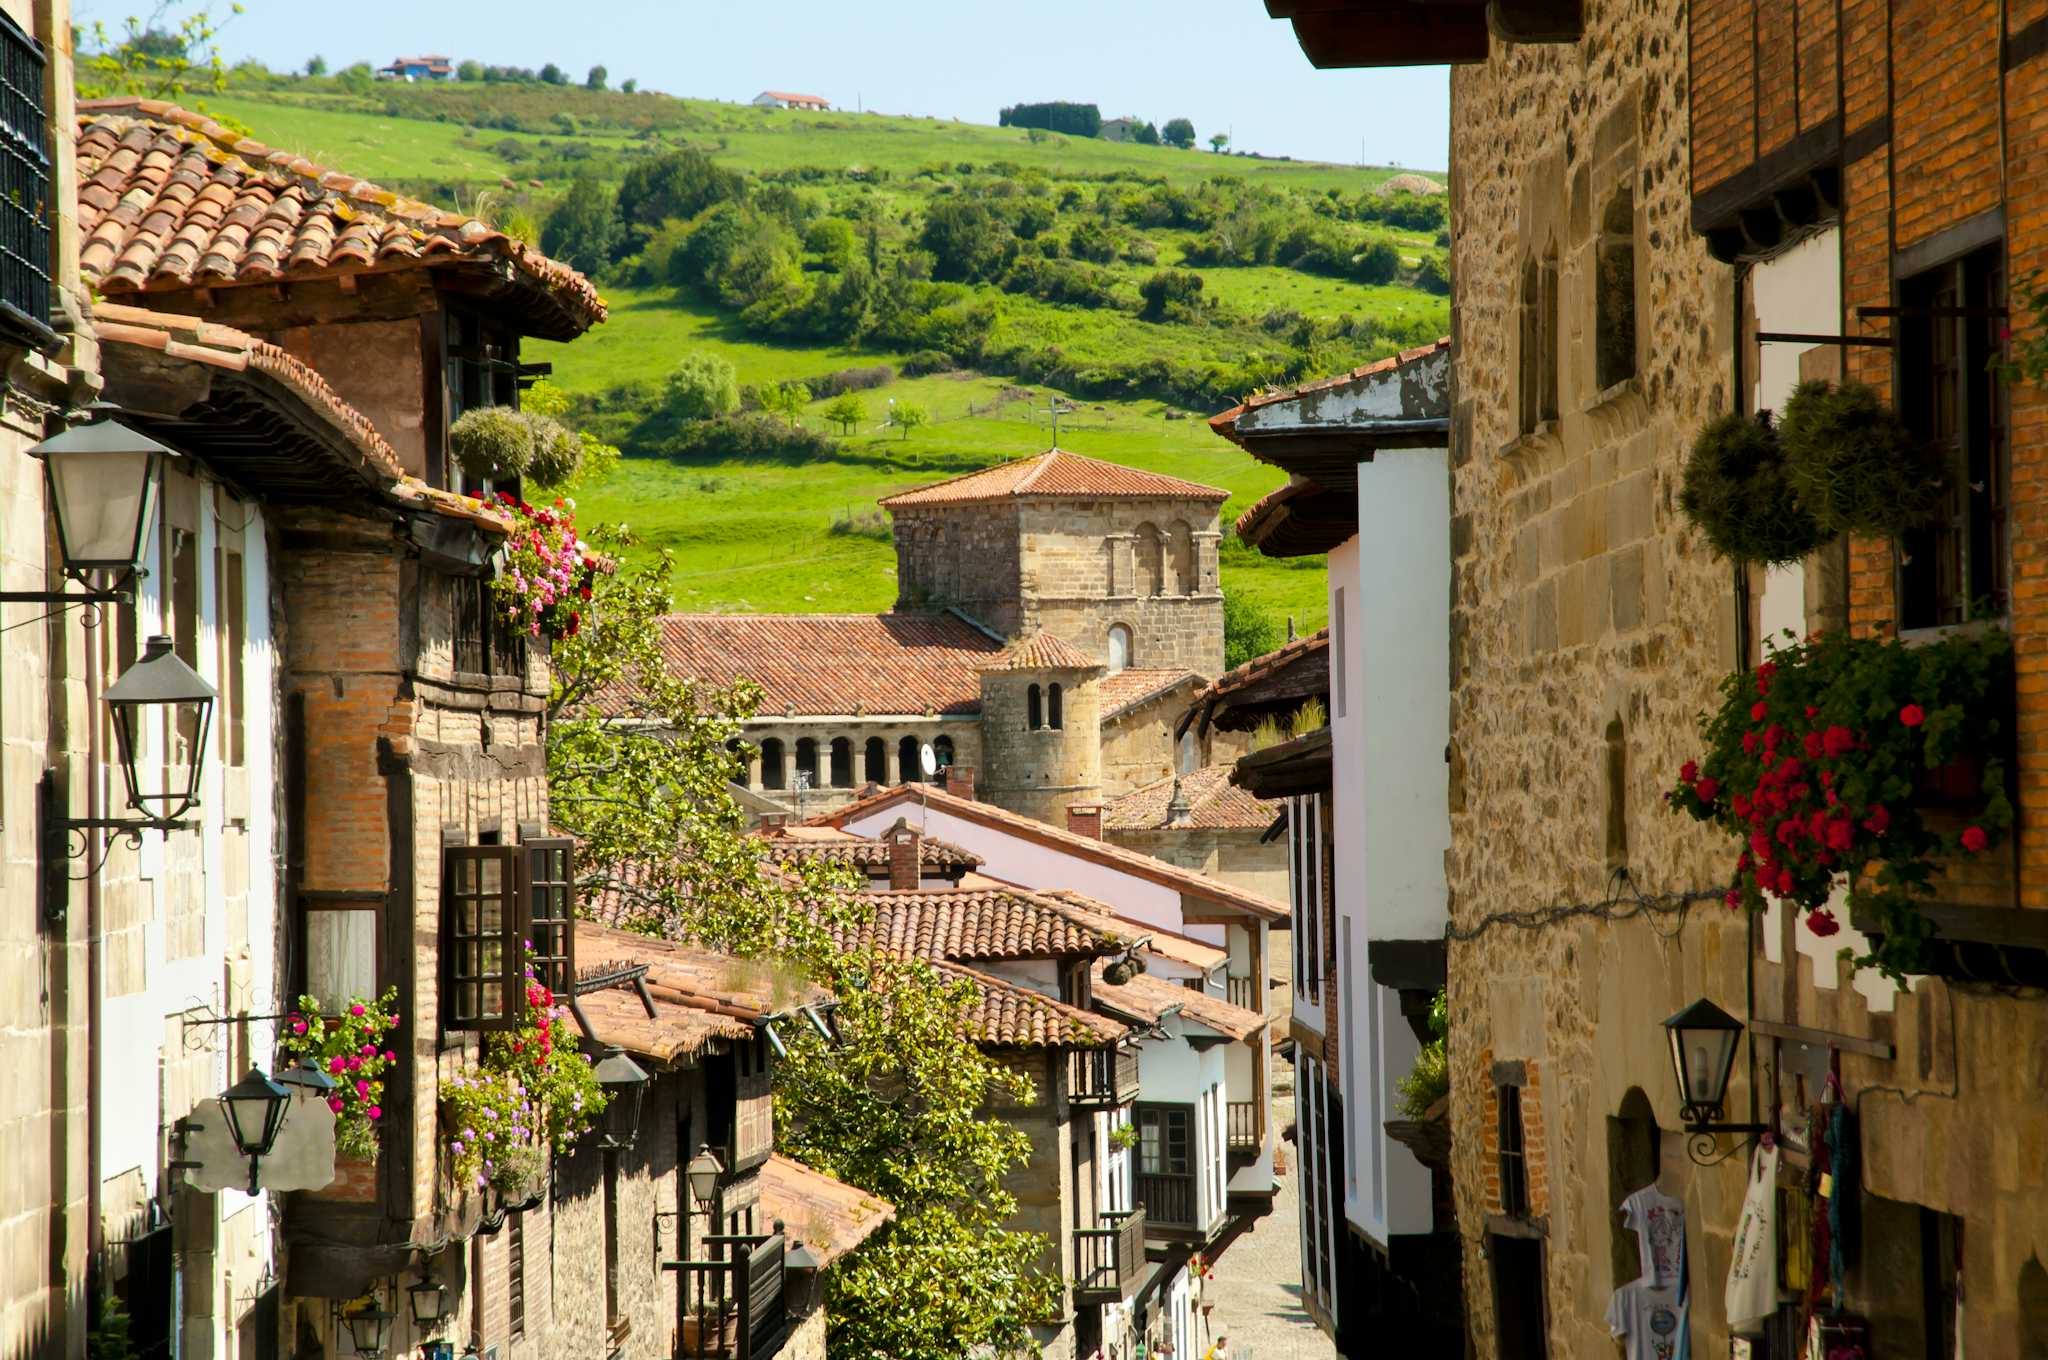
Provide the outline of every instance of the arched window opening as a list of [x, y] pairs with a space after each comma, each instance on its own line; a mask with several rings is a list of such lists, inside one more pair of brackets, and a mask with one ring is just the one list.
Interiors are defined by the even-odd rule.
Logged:
[[1605, 733], [1606, 820], [1605, 827], [1606, 866], [1610, 871], [1626, 866], [1628, 857], [1627, 792], [1628, 778], [1626, 732], [1622, 721], [1618, 717], [1608, 724]]
[[771, 737], [760, 742], [760, 788], [779, 790], [786, 788], [785, 755], [784, 743], [780, 739]]
[[813, 738], [805, 737], [797, 740], [795, 749], [796, 757], [797, 788], [816, 788], [819, 783], [818, 742]]
[[1524, 262], [1520, 314], [1520, 351], [1518, 369], [1520, 393], [1520, 426], [1523, 434], [1534, 432], [1541, 424], [1558, 419], [1558, 292], [1556, 251], [1553, 245], [1540, 260], [1532, 259]]
[[922, 777], [921, 762], [921, 744], [917, 736], [903, 736], [898, 743], [898, 757], [897, 780], [901, 783], [914, 782]]
[[1165, 535], [1166, 577], [1165, 593], [1184, 596], [1196, 593], [1198, 586], [1196, 576], [1192, 528], [1184, 521], [1175, 521], [1168, 528]]
[[1163, 539], [1159, 531], [1151, 522], [1139, 524], [1134, 535], [1136, 594], [1141, 597], [1160, 596], [1164, 587]]
[[868, 783], [888, 784], [887, 756], [887, 745], [882, 737], [870, 737], [865, 743], [863, 777]]
[[941, 735], [932, 742], [937, 769], [932, 778], [933, 783], [944, 784], [944, 771], [953, 764], [955, 759], [954, 744], [950, 736]]
[[1044, 726], [1041, 687], [1035, 683], [1028, 685], [1026, 706], [1027, 712], [1027, 729], [1034, 731], [1040, 730]]
[[1060, 684], [1054, 683], [1049, 686], [1047, 693], [1047, 726], [1052, 729], [1061, 729], [1063, 725], [1063, 690]]
[[[1660, 1172], [1660, 1133], [1650, 1101], [1641, 1088], [1631, 1088], [1624, 1096], [1617, 1114], [1608, 1118], [1609, 1203], [1618, 1206], [1632, 1193], [1656, 1181]], [[1617, 1288], [1643, 1274], [1640, 1243], [1637, 1234], [1617, 1212], [1611, 1220], [1611, 1261]]]
[[1188, 774], [1199, 768], [1200, 753], [1199, 740], [1191, 727], [1180, 738], [1178, 749], [1177, 768], [1179, 773]]
[[832, 786], [838, 788], [851, 787], [853, 782], [853, 747], [851, 739], [843, 736], [832, 740], [830, 748], [830, 778]]
[[1111, 674], [1121, 672], [1131, 664], [1131, 647], [1132, 637], [1130, 629], [1122, 624], [1113, 624], [1108, 631], [1108, 669]]
[[1635, 375], [1637, 363], [1635, 300], [1635, 218], [1632, 187], [1625, 185], [1616, 191], [1603, 217], [1597, 255], [1596, 346], [1598, 385], [1603, 391]]

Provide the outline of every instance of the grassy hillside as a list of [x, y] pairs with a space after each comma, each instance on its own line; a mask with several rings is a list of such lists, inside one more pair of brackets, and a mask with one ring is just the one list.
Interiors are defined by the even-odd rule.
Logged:
[[[687, 222], [643, 227], [589, 265], [611, 304], [611, 321], [573, 344], [529, 346], [578, 402], [578, 419], [626, 453], [607, 480], [574, 489], [584, 521], [626, 521], [649, 544], [676, 551], [686, 608], [773, 611], [885, 608], [895, 597], [894, 556], [876, 499], [933, 479], [1041, 451], [1050, 441], [1046, 405], [1057, 393], [1077, 408], [1060, 420], [1062, 447], [1227, 488], [1226, 523], [1282, 479], [1209, 432], [1206, 413], [1256, 385], [1337, 370], [1442, 332], [1446, 300], [1416, 285], [1440, 247], [1435, 232], [1373, 220], [1375, 192], [1394, 171], [1239, 157], [893, 115], [770, 111], [703, 101], [533, 85], [397, 86], [271, 78], [246, 70], [207, 108], [308, 157], [536, 233], [578, 175], [612, 193], [632, 169], [685, 149], [746, 177], [738, 197]], [[661, 412], [663, 378], [692, 352], [724, 357], [748, 391], [888, 364], [889, 380], [861, 393], [868, 418], [827, 445], [730, 457], [700, 440], [684, 447]], [[920, 230], [933, 206], [961, 201], [1044, 219], [1011, 231], [1002, 268], [937, 284]], [[1272, 563], [1225, 539], [1224, 589], [1309, 629], [1324, 620], [1321, 560]], [[781, 242], [779, 258], [682, 266], [693, 236], [720, 213], [741, 214], [738, 240]], [[856, 270], [873, 275], [877, 315], [847, 325], [821, 316], [819, 300]], [[1164, 310], [1142, 300], [1147, 280], [1171, 268], [1200, 278], [1196, 299]], [[1344, 252], [1378, 241], [1394, 249], [1399, 271], [1389, 283], [1358, 282]], [[810, 228], [830, 218], [858, 225], [866, 260], [824, 256]], [[921, 406], [931, 419], [907, 435], [884, 424], [891, 402]], [[1115, 248], [1080, 255], [1084, 231], [1102, 232]], [[806, 429], [825, 430], [822, 399], [801, 412]], [[1322, 258], [1300, 258], [1312, 237]]]

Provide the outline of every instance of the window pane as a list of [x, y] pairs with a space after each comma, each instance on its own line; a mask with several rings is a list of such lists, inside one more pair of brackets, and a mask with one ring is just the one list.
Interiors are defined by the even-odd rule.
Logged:
[[354, 997], [371, 998], [376, 997], [375, 946], [376, 911], [372, 910], [315, 910], [306, 912], [307, 964], [307, 989], [330, 1012]]

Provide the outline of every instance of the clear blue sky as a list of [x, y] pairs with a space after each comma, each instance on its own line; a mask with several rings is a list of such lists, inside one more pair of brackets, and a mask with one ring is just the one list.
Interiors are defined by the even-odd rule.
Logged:
[[[490, 0], [486, 3], [438, 4], [409, 0], [356, 0], [339, 11], [310, 0], [244, 0], [246, 12], [226, 25], [220, 43], [229, 62], [252, 56], [278, 69], [297, 67], [318, 51], [335, 69], [361, 59], [380, 65], [399, 55], [428, 51], [535, 68], [552, 60], [580, 79], [591, 64], [673, 94], [744, 101], [765, 87], [817, 93], [842, 106], [994, 122], [999, 106], [1017, 101], [1062, 98], [1098, 103], [1104, 116], [1190, 117], [1202, 138], [1225, 130], [1238, 148], [1302, 157], [1441, 170], [1447, 163], [1448, 91], [1445, 69], [1317, 72], [1304, 59], [1286, 22], [1269, 19], [1260, 0], [871, 0], [580, 0]], [[113, 22], [148, 5], [133, 0], [73, 0], [77, 19]]]

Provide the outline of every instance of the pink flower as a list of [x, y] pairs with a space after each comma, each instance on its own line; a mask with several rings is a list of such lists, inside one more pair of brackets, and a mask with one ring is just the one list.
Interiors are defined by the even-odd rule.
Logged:
[[359, 1003], [351, 1005], [349, 1012], [351, 1016], [357, 1017], [361, 1017], [367, 1014], [367, 1008], [363, 1005]]
[[351, 1056], [346, 1061], [346, 1065], [349, 1070], [359, 1070], [362, 1065], [362, 1058], [359, 1056]]
[[367, 1107], [366, 1113], [369, 1118], [373, 1120], [381, 1118], [382, 1113], [381, 1106], [375, 1105], [371, 1105]]
[[1979, 826], [1973, 825], [1966, 828], [1960, 835], [1961, 846], [1970, 853], [1980, 853], [1986, 849], [1989, 843], [1988, 834]]
[[370, 1091], [369, 1082], [360, 1080], [355, 1083], [355, 1089], [358, 1096], [367, 1098]]
[[1925, 717], [1924, 710], [1918, 704], [1907, 704], [1900, 710], [1899, 719], [1906, 726], [1916, 728], [1923, 724]]
[[328, 1101], [329, 1106], [332, 1111], [337, 1114], [341, 1113], [344, 1108], [344, 1101], [339, 1097], [331, 1097]]
[[338, 1055], [330, 1059], [328, 1066], [330, 1072], [338, 1073], [344, 1070], [346, 1065], [346, 1060], [342, 1057]]
[[383, 1059], [387, 1062], [396, 1062], [396, 1053], [388, 1050], [383, 1053]]
[[292, 1032], [296, 1034], [305, 1034], [309, 1030], [306, 1022], [303, 1018], [294, 1017], [292, 1021]]
[[360, 1054], [366, 1057], [374, 1056], [376, 1049], [374, 1044], [365, 1043], [358, 1050]]

